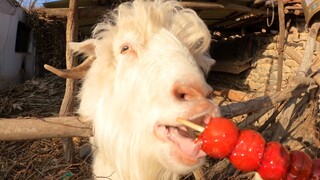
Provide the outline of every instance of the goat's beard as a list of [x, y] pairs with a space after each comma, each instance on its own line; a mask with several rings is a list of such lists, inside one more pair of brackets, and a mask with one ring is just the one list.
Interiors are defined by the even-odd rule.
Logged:
[[[150, 103], [128, 98], [120, 98], [124, 101], [119, 101], [119, 96], [112, 96], [117, 98], [116, 102], [111, 99], [105, 98], [101, 98], [98, 105], [97, 114], [94, 121], [94, 145], [96, 146], [94, 164], [94, 174], [99, 177], [100, 176], [112, 178], [118, 176], [119, 179], [177, 179], [180, 174], [184, 174], [190, 172], [201, 165], [204, 160], [202, 158], [198, 164], [187, 165], [175, 158], [172, 153], [173, 149], [172, 145], [157, 138], [154, 134], [154, 127], [159, 119], [168, 117], [165, 113], [161, 113], [158, 108], [153, 108]], [[138, 105], [133, 103], [139, 102]], [[176, 115], [172, 115], [171, 119]], [[123, 104], [125, 101], [125, 107]]]

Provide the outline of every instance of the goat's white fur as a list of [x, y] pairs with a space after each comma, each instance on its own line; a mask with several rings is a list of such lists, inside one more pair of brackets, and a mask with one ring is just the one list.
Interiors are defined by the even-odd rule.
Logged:
[[[80, 115], [89, 121], [93, 121], [94, 129], [94, 143], [95, 147], [93, 168], [94, 174], [98, 177], [103, 177], [112, 179], [135, 180], [164, 179], [177, 179], [180, 175], [191, 171], [198, 167], [201, 163], [194, 165], [186, 165], [171, 156], [170, 145], [156, 138], [153, 131], [156, 123], [162, 123], [175, 124], [174, 120], [179, 116], [186, 115], [190, 105], [182, 105], [174, 100], [172, 93], [172, 85], [177, 82], [190, 84], [195, 83], [202, 87], [208, 87], [203, 76], [203, 72], [208, 73], [214, 61], [206, 53], [211, 41], [210, 34], [206, 26], [193, 10], [183, 8], [175, 1], [165, 1], [159, 0], [153, 1], [136, 0], [136, 1], [123, 3], [116, 9], [108, 13], [102, 22], [98, 23], [93, 32], [93, 38], [78, 44], [69, 45], [76, 51], [97, 56], [86, 76], [80, 94], [81, 101], [79, 111]], [[128, 46], [130, 50], [125, 53], [121, 53], [124, 46]]]

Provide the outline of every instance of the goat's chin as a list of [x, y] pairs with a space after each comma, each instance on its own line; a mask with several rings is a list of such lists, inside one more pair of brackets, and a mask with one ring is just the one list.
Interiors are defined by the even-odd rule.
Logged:
[[160, 162], [165, 168], [175, 173], [182, 174], [190, 173], [191, 172], [199, 167], [204, 164], [205, 160], [205, 157], [201, 157], [197, 158], [191, 157], [185, 154], [179, 149], [177, 149], [176, 145], [166, 143], [163, 147], [158, 149], [159, 156]]

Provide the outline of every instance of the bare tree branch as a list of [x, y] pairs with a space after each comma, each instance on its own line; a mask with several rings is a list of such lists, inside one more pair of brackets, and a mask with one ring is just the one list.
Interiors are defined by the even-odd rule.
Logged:
[[74, 117], [61, 117], [39, 118], [34, 117], [30, 118], [18, 118], [4, 119], [0, 119], [0, 141], [23, 140], [37, 139], [52, 138], [73, 137], [71, 136], [82, 137], [88, 137], [92, 136], [91, 125], [80, 121], [78, 117], [72, 116]]
[[[240, 115], [258, 111], [259, 110], [266, 107], [273, 107], [275, 104], [279, 103], [284, 100], [288, 99], [292, 97], [300, 96], [302, 93], [306, 93], [307, 92], [311, 89], [318, 87], [316, 86], [310, 86], [310, 85], [306, 77], [305, 83], [302, 87], [298, 86], [293, 87], [289, 87], [270, 96], [264, 96], [243, 102], [235, 103], [227, 105], [221, 106], [221, 111], [223, 116], [231, 118]], [[301, 82], [299, 83], [303, 83], [305, 82]]]

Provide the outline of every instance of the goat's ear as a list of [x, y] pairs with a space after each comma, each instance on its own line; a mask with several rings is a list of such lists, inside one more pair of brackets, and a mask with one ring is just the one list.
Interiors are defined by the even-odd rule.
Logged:
[[95, 56], [95, 41], [97, 40], [93, 39], [90, 39], [86, 40], [82, 42], [74, 42], [68, 43], [69, 48], [75, 53], [78, 54], [83, 54], [87, 56]]

